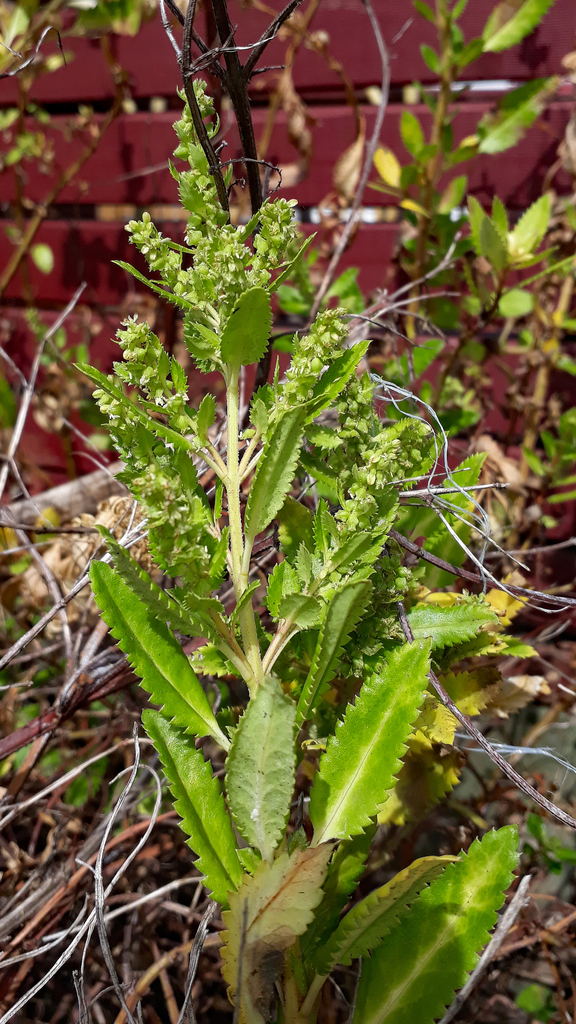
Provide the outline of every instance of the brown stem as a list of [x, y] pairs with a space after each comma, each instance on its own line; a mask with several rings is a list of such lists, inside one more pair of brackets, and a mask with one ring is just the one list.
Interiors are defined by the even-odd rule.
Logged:
[[193, 23], [196, 6], [196, 0], [189, 0], [184, 22], [182, 51], [180, 59], [181, 70], [185, 92], [197, 136], [207, 158], [209, 170], [214, 179], [220, 204], [225, 212], [229, 211], [228, 193], [222, 173], [220, 162], [214, 150], [201, 114], [194, 90], [191, 63], [191, 41], [193, 29]]
[[234, 38], [234, 30], [230, 20], [225, 0], [212, 0], [212, 6], [221, 45], [225, 48], [224, 56], [227, 70], [227, 87], [235, 113], [244, 156], [248, 158], [246, 165], [246, 172], [251, 202], [252, 214], [261, 208], [263, 199], [262, 188], [256, 143], [247, 88], [247, 84], [236, 46], [225, 45]]

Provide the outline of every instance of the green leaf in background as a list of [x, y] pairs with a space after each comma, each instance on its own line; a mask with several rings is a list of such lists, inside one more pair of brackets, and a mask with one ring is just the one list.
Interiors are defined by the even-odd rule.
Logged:
[[479, 952], [486, 944], [518, 861], [516, 827], [509, 826], [487, 833], [480, 842], [477, 838], [459, 862], [449, 865], [442, 876], [434, 881], [413, 904], [410, 913], [389, 933], [370, 959], [365, 960], [352, 1024], [431, 1024], [440, 1017], [477, 962]]
[[420, 376], [433, 362], [441, 352], [445, 346], [445, 340], [438, 338], [427, 338], [423, 343], [415, 346], [412, 351], [413, 359], [414, 373], [416, 377]]
[[272, 323], [272, 315], [270, 297], [264, 288], [255, 287], [240, 295], [235, 308], [222, 331], [221, 342], [221, 357], [224, 362], [235, 366], [248, 365], [259, 361], [266, 351]]
[[413, 5], [416, 11], [433, 24], [435, 24], [435, 16], [431, 8], [422, 0], [413, 0]]
[[112, 634], [137, 674], [142, 678], [142, 685], [150, 694], [152, 702], [162, 706], [163, 714], [181, 728], [199, 736], [210, 735], [226, 750], [230, 744], [217, 723], [205, 693], [180, 645], [164, 623], [153, 618], [139, 595], [131, 590], [107, 563], [93, 562], [89, 572], [95, 599]]
[[420, 123], [414, 114], [407, 109], [403, 109], [401, 117], [400, 126], [401, 137], [406, 148], [413, 157], [417, 158], [424, 147], [425, 143], [423, 132]]
[[460, 205], [464, 196], [466, 190], [468, 179], [466, 175], [453, 178], [446, 187], [439, 201], [438, 210], [439, 214], [447, 214], [456, 207]]
[[546, 1022], [555, 1015], [556, 1009], [551, 990], [539, 984], [533, 983], [525, 987], [518, 995], [515, 1000], [515, 1005], [530, 1015], [530, 1017], [538, 1021]]
[[361, 616], [367, 604], [372, 588], [368, 581], [348, 582], [337, 591], [331, 601], [324, 621], [321, 627], [309, 672], [303, 687], [299, 701], [297, 719], [299, 724], [306, 720], [324, 683], [329, 681], [336, 669], [341, 654], [341, 650]]
[[328, 976], [337, 964], [349, 966], [353, 959], [364, 957], [379, 944], [387, 933], [399, 923], [400, 916], [404, 917], [410, 904], [415, 900], [425, 886], [429, 884], [442, 873], [448, 864], [458, 859], [452, 856], [438, 857], [431, 856], [418, 859], [380, 888], [369, 894], [366, 898], [355, 904], [342, 920], [334, 933], [320, 950], [316, 959], [317, 973]]
[[527, 315], [533, 310], [535, 301], [533, 293], [524, 289], [514, 288], [504, 294], [500, 299], [498, 308], [501, 316], [508, 318], [519, 318]]
[[483, 209], [479, 202], [472, 196], [468, 196], [468, 207], [472, 242], [477, 254], [481, 255], [480, 230], [485, 214]]
[[430, 604], [412, 609], [407, 616], [415, 640], [431, 638], [433, 648], [452, 645], [472, 639], [485, 624], [497, 622], [497, 616], [488, 604], [482, 600], [474, 599], [470, 602], [446, 607], [442, 607]]
[[522, 3], [510, 3], [510, 0], [505, 0], [494, 8], [483, 30], [484, 52], [500, 52], [510, 48], [518, 43], [535, 29], [555, 0], [526, 0]]
[[500, 234], [503, 240], [506, 241], [509, 229], [508, 218], [505, 207], [501, 201], [497, 196], [494, 196], [492, 203], [492, 218], [494, 225]]
[[430, 70], [435, 74], [439, 75], [441, 71], [440, 59], [436, 51], [426, 44], [421, 44], [420, 49], [421, 54], [424, 61]]
[[188, 736], [158, 712], [146, 708], [142, 714], [143, 725], [154, 744], [164, 768], [175, 802], [175, 808], [182, 819], [182, 828], [190, 836], [189, 845], [198, 857], [196, 866], [205, 876], [205, 884], [219, 903], [227, 907], [229, 892], [237, 890], [242, 878], [242, 868], [237, 854], [235, 837], [225, 805], [219, 781], [213, 777], [210, 763], [205, 761], [202, 749], [196, 749], [194, 738]]
[[253, 542], [256, 536], [268, 526], [285, 503], [286, 495], [292, 483], [296, 469], [302, 443], [305, 411], [301, 406], [286, 412], [277, 423], [270, 436], [265, 443], [262, 455], [258, 462], [248, 498], [245, 519], [245, 533], [249, 542]]
[[274, 851], [281, 839], [288, 819], [294, 786], [295, 755], [294, 732], [296, 708], [293, 700], [284, 694], [277, 679], [268, 675], [248, 705], [233, 736], [232, 744], [227, 759], [226, 790], [229, 807], [236, 826], [249, 845], [258, 849], [265, 860], [271, 861]]
[[44, 274], [50, 274], [54, 267], [54, 255], [50, 246], [44, 243], [39, 243], [31, 247], [30, 254], [35, 265]]
[[520, 260], [524, 257], [530, 256], [541, 243], [548, 228], [551, 214], [551, 194], [545, 194], [533, 203], [523, 214], [513, 230], [509, 235], [509, 243], [511, 256], [515, 259]]
[[499, 102], [496, 112], [485, 115], [478, 125], [478, 133], [480, 137], [479, 153], [493, 154], [505, 151], [515, 145], [540, 114], [548, 97], [557, 88], [558, 78], [535, 79], [506, 94]]
[[381, 807], [400, 767], [400, 759], [406, 748], [406, 742], [424, 695], [428, 680], [430, 642], [403, 645], [392, 653], [381, 671], [365, 681], [354, 705], [349, 705], [344, 718], [337, 726], [320, 761], [311, 792], [310, 818], [314, 827], [314, 845], [330, 839], [345, 839], [362, 831]]

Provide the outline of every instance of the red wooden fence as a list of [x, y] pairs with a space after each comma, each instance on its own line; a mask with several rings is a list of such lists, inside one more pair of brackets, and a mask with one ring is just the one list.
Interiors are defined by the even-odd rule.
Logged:
[[[82, 279], [88, 282], [84, 300], [102, 315], [104, 324], [92, 353], [105, 363], [118, 315], [141, 286], [112, 263], [113, 259], [128, 259], [140, 266], [138, 255], [129, 244], [123, 223], [143, 207], [153, 208], [158, 225], [178, 239], [184, 223], [172, 220], [177, 199], [176, 185], [166, 167], [176, 142], [172, 127], [179, 104], [173, 99], [180, 82], [176, 59], [158, 18], [144, 25], [136, 37], [113, 37], [112, 46], [117, 63], [125, 70], [138, 111], [120, 115], [86, 164], [77, 179], [58, 196], [57, 219], [46, 219], [35, 240], [49, 244], [55, 255], [54, 271], [44, 276], [30, 263], [30, 283], [39, 307], [50, 311], [62, 307]], [[476, 84], [486, 83], [485, 89], [469, 93], [455, 106], [454, 137], [470, 136], [482, 114], [493, 107], [500, 94], [493, 82], [506, 79], [518, 84], [531, 78], [562, 74], [562, 57], [576, 46], [576, 3], [572, 0], [558, 0], [541, 25], [525, 42], [504, 54], [487, 54], [471, 67]], [[313, 159], [307, 179], [279, 194], [296, 198], [302, 207], [316, 207], [331, 189], [334, 162], [354, 137], [354, 119], [340, 80], [318, 53], [301, 46], [293, 68], [294, 82], [315, 120]], [[510, 209], [520, 211], [538, 196], [546, 174], [552, 164], [574, 105], [570, 86], [559, 89], [558, 95], [516, 148], [499, 156], [484, 156], [471, 165], [469, 189], [486, 204], [496, 191]], [[55, 150], [57, 167], [66, 167], [82, 151], [82, 140], [67, 138], [70, 104], [110, 101], [113, 94], [111, 75], [97, 39], [66, 37], [63, 48], [74, 56], [67, 66], [38, 78], [32, 97], [54, 112], [46, 133]], [[400, 138], [401, 87], [413, 81], [431, 82], [433, 77], [420, 55], [420, 43], [435, 44], [434, 29], [403, 0], [375, 0], [374, 5], [391, 52], [392, 101], [387, 112], [381, 140], [407, 162]], [[358, 94], [370, 132], [376, 110], [365, 101], [365, 87], [380, 84], [380, 59], [361, 0], [321, 0], [310, 29], [328, 34], [330, 53], [342, 63]], [[363, 224], [341, 266], [360, 266], [360, 283], [367, 291], [383, 284], [398, 232], [397, 223]], [[238, 25], [237, 44], [248, 46], [269, 23], [269, 16], [231, 1], [232, 23]], [[294, 163], [298, 154], [287, 138], [285, 114], [278, 114], [266, 158], [280, 165]], [[22, 280], [16, 274], [3, 300], [5, 320], [15, 323], [14, 341], [21, 345], [24, 334], [21, 328]], [[479, 35], [495, 0], [470, 0], [461, 24], [466, 38]], [[254, 120], [258, 138], [267, 117], [266, 94], [274, 82], [274, 72], [253, 79]], [[40, 174], [32, 162], [26, 166], [26, 195], [41, 203], [55, 179]], [[14, 197], [14, 174], [9, 170], [0, 176], [0, 208], [7, 217]], [[18, 86], [14, 79], [0, 82], [0, 107], [13, 104]], [[266, 53], [265, 64], [283, 64], [286, 41], [275, 40]], [[5, 265], [13, 250], [5, 231], [0, 231], [0, 266]], [[229, 158], [239, 154], [237, 131], [231, 126], [226, 133]], [[384, 195], [368, 189], [364, 203], [377, 207], [388, 202]], [[175, 109], [152, 114], [156, 97], [164, 98]], [[430, 115], [425, 107], [411, 107], [426, 127]], [[557, 176], [554, 184], [561, 190], [570, 184]]]

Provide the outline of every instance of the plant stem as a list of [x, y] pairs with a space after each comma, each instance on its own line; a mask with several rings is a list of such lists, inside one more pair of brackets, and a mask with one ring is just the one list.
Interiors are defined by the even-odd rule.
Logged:
[[[239, 369], [229, 367], [227, 386], [228, 475], [226, 483], [228, 502], [232, 567], [232, 573], [237, 603], [247, 587], [251, 552], [251, 546], [247, 544], [245, 549], [240, 507], [240, 486], [238, 441], [239, 417]], [[263, 680], [263, 671], [252, 603], [249, 600], [239, 613], [239, 619], [244, 645], [245, 654], [252, 670], [257, 684]]]
[[317, 1013], [317, 1003], [324, 984], [328, 976], [316, 975], [313, 980], [301, 1006], [297, 1017], [294, 1024], [311, 1024], [316, 1019]]

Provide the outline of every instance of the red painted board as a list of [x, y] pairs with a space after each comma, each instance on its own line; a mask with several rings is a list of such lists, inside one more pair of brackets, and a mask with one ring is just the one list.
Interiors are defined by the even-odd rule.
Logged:
[[[558, 0], [537, 30], [519, 45], [506, 52], [484, 55], [460, 76], [475, 79], [525, 79], [562, 73], [561, 58], [573, 48], [576, 29], [576, 6], [572, 0]], [[357, 89], [382, 81], [382, 73], [378, 51], [362, 0], [322, 0], [311, 24], [311, 30], [327, 33], [331, 55], [340, 61]], [[390, 52], [391, 82], [401, 83], [437, 81], [420, 55], [420, 44], [425, 43], [437, 49], [437, 36], [434, 26], [415, 12], [406, 0], [374, 0], [373, 6]], [[339, 78], [318, 55], [302, 46], [293, 67], [294, 82], [299, 90], [335, 89], [339, 87]], [[267, 25], [267, 16], [255, 10], [246, 11], [240, 0], [228, 0], [232, 23], [239, 26], [236, 38], [238, 45], [248, 45], [258, 38]], [[480, 35], [495, 4], [492, 0], [471, 0], [459, 24], [467, 41]], [[282, 63], [286, 45], [276, 40], [266, 51], [265, 64]]]
[[[176, 139], [172, 126], [177, 115], [169, 112], [162, 114], [139, 113], [121, 116], [109, 129], [96, 152], [84, 165], [77, 180], [59, 194], [57, 202], [72, 204], [126, 203], [141, 206], [154, 203], [177, 203], [177, 186], [167, 168], [167, 161], [172, 155]], [[556, 161], [556, 151], [573, 108], [568, 101], [556, 101], [549, 106], [538, 123], [530, 129], [515, 148], [502, 154], [480, 156], [474, 163], [459, 165], [452, 174], [470, 173], [469, 188], [483, 200], [489, 200], [495, 191], [512, 209], [522, 209], [537, 197], [548, 169]], [[354, 118], [348, 106], [310, 106], [310, 113], [317, 120], [314, 129], [314, 153], [309, 175], [294, 187], [278, 193], [296, 199], [302, 206], [315, 206], [331, 191], [333, 168], [340, 154], [354, 140]], [[81, 153], [83, 140], [66, 141], [64, 130], [70, 119], [56, 116], [48, 133], [54, 142], [58, 167], [65, 167]], [[288, 139], [285, 113], [279, 113], [267, 157], [274, 164], [291, 164], [297, 160], [297, 152]], [[401, 140], [399, 126], [403, 106], [391, 103], [385, 118], [381, 139], [383, 144], [393, 149], [402, 163], [410, 160]], [[456, 140], [473, 134], [479, 119], [492, 107], [481, 103], [469, 103], [458, 106], [453, 125]], [[36, 162], [24, 163], [26, 195], [35, 201], [43, 201], [55, 178], [38, 173]], [[15, 173], [8, 168], [0, 177], [0, 202], [13, 201], [15, 193]], [[228, 143], [225, 155], [230, 158], [241, 154], [235, 125], [224, 135]], [[368, 188], [365, 198], [366, 205], [389, 204], [390, 198]], [[430, 129], [430, 113], [424, 105], [409, 108], [420, 118], [426, 135]], [[256, 137], [260, 138], [266, 119], [266, 110], [256, 107], [254, 114]], [[560, 173], [555, 179], [555, 186], [561, 193], [570, 191], [570, 180]], [[363, 107], [369, 133], [374, 123], [375, 107]], [[8, 149], [12, 143], [8, 137], [1, 146]]]
[[[539, 121], [512, 150], [496, 155], [482, 155], [469, 164], [460, 164], [444, 179], [469, 173], [469, 189], [483, 201], [491, 200], [495, 191], [510, 209], [523, 209], [538, 197], [547, 171], [557, 158], [557, 150], [574, 105], [561, 100], [549, 106]], [[344, 149], [354, 141], [354, 120], [350, 108], [338, 106], [310, 107], [317, 120], [314, 130], [314, 151], [309, 176], [294, 187], [277, 193], [297, 200], [302, 206], [314, 206], [331, 191], [334, 165]], [[380, 142], [394, 151], [403, 165], [411, 161], [401, 141], [400, 130], [401, 105], [392, 104], [387, 111]], [[287, 139], [285, 114], [279, 114], [266, 158], [277, 165], [297, 161], [297, 153]], [[484, 103], [462, 104], [453, 121], [454, 139], [458, 141], [474, 133], [478, 122], [488, 108]], [[431, 115], [425, 106], [414, 106], [409, 109], [421, 120], [425, 136], [429, 135]], [[364, 200], [366, 205], [388, 204], [392, 199], [375, 190], [367, 188]], [[228, 157], [238, 156], [241, 152], [235, 127], [228, 132], [229, 148], [225, 151]], [[554, 180], [555, 187], [561, 192], [569, 193], [571, 189], [570, 178], [560, 173]], [[368, 136], [374, 123], [375, 107], [365, 107]], [[265, 119], [265, 111], [256, 110], [254, 117], [257, 137]]]
[[[485, 54], [468, 73], [474, 80], [508, 78], [519, 80], [561, 73], [561, 58], [573, 48], [576, 29], [576, 6], [572, 0], [557, 0], [540, 27], [519, 45], [501, 54]], [[381, 82], [381, 72], [378, 53], [361, 0], [322, 0], [310, 27], [328, 34], [331, 53], [341, 62], [357, 88]], [[180, 82], [176, 58], [159, 20], [155, 19], [143, 25], [136, 36], [112, 37], [112, 49], [119, 63], [127, 72], [133, 95], [139, 97], [158, 95], [172, 96]], [[97, 39], [65, 37], [65, 50], [76, 55], [69, 65], [38, 79], [33, 88], [32, 98], [45, 102], [98, 100], [113, 94], [111, 76]], [[420, 43], [436, 44], [434, 28], [402, 0], [375, 0], [374, 6], [391, 52], [391, 76], [394, 83], [406, 83], [415, 79], [425, 82], [436, 80], [420, 56]], [[299, 90], [330, 91], [341, 89], [340, 79], [316, 53], [302, 46], [293, 65], [295, 83]], [[267, 26], [270, 19], [259, 11], [242, 9], [238, 0], [230, 0], [232, 23], [238, 26], [237, 43], [250, 46]], [[480, 34], [493, 5], [493, 0], [471, 0], [461, 21], [466, 39]], [[266, 51], [265, 64], [283, 64], [286, 48], [285, 41], [275, 40]], [[13, 102], [17, 94], [16, 81], [9, 79], [0, 83], [0, 104]], [[410, 19], [414, 18], [399, 40], [391, 42]], [[198, 15], [198, 31], [204, 30], [203, 15]], [[45, 49], [48, 54], [55, 46], [46, 40]], [[263, 86], [258, 77], [254, 81], [254, 88]], [[273, 84], [273, 78], [268, 76], [265, 88]]]
[[[55, 259], [54, 271], [44, 276], [31, 264], [30, 274], [36, 302], [40, 305], [68, 302], [78, 285], [84, 280], [89, 284], [83, 295], [83, 302], [94, 307], [125, 303], [127, 308], [135, 293], [149, 295], [147, 289], [126, 272], [111, 263], [114, 258], [131, 262], [144, 272], [146, 268], [142, 257], [129, 242], [123, 226], [115, 223], [48, 221], [38, 230], [37, 241], [51, 245]], [[342, 268], [352, 265], [361, 267], [360, 283], [364, 291], [379, 287], [384, 283], [398, 229], [396, 225], [363, 225], [350, 251], [343, 258]], [[5, 303], [22, 298], [21, 279], [16, 275], [7, 291]], [[5, 236], [0, 236], [0, 266], [4, 266], [13, 250]], [[183, 240], [181, 225], [162, 224], [163, 232], [179, 241]]]

